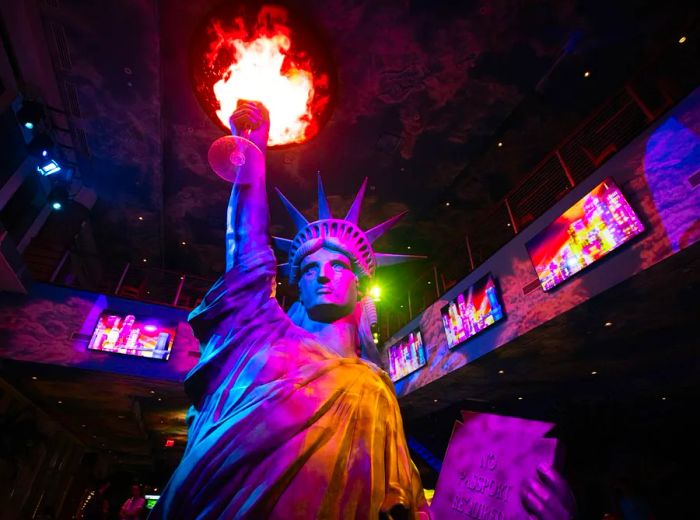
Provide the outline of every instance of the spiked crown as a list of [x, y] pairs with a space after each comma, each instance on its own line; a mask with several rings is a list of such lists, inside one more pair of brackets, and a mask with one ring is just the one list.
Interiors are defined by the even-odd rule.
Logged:
[[361, 230], [358, 225], [360, 211], [366, 188], [367, 182], [365, 178], [344, 220], [333, 218], [324, 192], [320, 174], [318, 180], [318, 197], [319, 219], [310, 223], [280, 191], [276, 190], [283, 204], [291, 216], [297, 229], [297, 233], [292, 240], [277, 237], [273, 237], [276, 247], [288, 254], [288, 262], [280, 265], [282, 272], [289, 275], [290, 283], [297, 283], [301, 261], [304, 257], [326, 245], [339, 250], [345, 254], [352, 260], [358, 275], [372, 277], [378, 266], [390, 265], [421, 258], [421, 256], [378, 253], [373, 252], [372, 245], [382, 234], [395, 225], [406, 213], [405, 211], [366, 231]]

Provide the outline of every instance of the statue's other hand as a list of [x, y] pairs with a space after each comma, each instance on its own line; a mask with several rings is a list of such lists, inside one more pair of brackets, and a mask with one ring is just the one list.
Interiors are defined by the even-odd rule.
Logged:
[[267, 144], [270, 126], [270, 119], [268, 110], [262, 103], [257, 101], [239, 100], [236, 109], [230, 118], [230, 126], [233, 135], [244, 135], [245, 130], [250, 130], [250, 134], [246, 137], [253, 142], [264, 152], [266, 148]]
[[575, 500], [572, 492], [566, 480], [556, 471], [552, 467], [541, 465], [537, 469], [537, 477], [528, 480], [522, 490], [522, 501], [524, 506], [529, 513], [531, 519], [544, 520], [570, 520], [574, 518], [576, 510]]

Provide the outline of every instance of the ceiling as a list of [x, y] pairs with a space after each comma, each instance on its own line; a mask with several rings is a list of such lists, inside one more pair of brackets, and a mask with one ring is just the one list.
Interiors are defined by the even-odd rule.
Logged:
[[[694, 20], [688, 3], [557, 1], [492, 2], [475, 0], [462, 2], [426, 1], [306, 0], [288, 4], [310, 21], [336, 66], [336, 100], [328, 123], [311, 142], [269, 152], [269, 184], [279, 186], [292, 202], [309, 213], [315, 210], [315, 172], [321, 171], [333, 211], [345, 211], [365, 175], [370, 179], [361, 225], [368, 227], [408, 207], [410, 214], [398, 228], [377, 244], [380, 251], [424, 253], [453, 279], [467, 271], [466, 255], [443, 253], [464, 250], [462, 230], [487, 209], [599, 103], [679, 35]], [[129, 261], [212, 278], [224, 269], [223, 235], [228, 186], [211, 172], [205, 159], [209, 145], [222, 134], [197, 103], [188, 71], [189, 43], [194, 29], [218, 1], [129, 0], [104, 4], [83, 0], [38, 1], [56, 76], [68, 108], [70, 125], [85, 134], [75, 143], [82, 182], [96, 190], [99, 199], [91, 215], [99, 254], [108, 268]], [[279, 201], [272, 201], [272, 232], [286, 237], [293, 232]], [[400, 276], [417, 276], [431, 267], [423, 262]]]

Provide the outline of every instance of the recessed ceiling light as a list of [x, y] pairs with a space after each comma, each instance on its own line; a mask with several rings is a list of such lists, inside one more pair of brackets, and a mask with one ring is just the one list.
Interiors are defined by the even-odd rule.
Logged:
[[39, 378], [36, 376], [32, 376], [31, 378], [32, 380], [36, 380]]
[[498, 373], [500, 374], [504, 374], [504, 370], [499, 370]]
[[590, 71], [585, 71], [584, 73], [584, 77], [586, 78], [590, 77]]
[[678, 41], [678, 43], [682, 44], [686, 42], [687, 41], [687, 37], [686, 36], [682, 36]]
[[450, 202], [446, 202], [445, 204], [448, 208], [450, 206]]
[[125, 416], [123, 415], [119, 415], [118, 418], [121, 419], [125, 419]]
[[665, 401], [668, 399], [665, 397], [660, 398], [664, 401]]
[[507, 227], [511, 227], [511, 223], [507, 223], [506, 225]]
[[155, 390], [150, 390], [150, 394], [155, 394], [156, 393]]
[[597, 375], [598, 373], [597, 371], [593, 371], [592, 370], [591, 375]]
[[434, 403], [437, 403], [438, 401], [438, 399], [434, 399]]
[[431, 283], [431, 281], [426, 282], [430, 285]]
[[181, 244], [182, 245], [184, 246], [187, 245], [186, 241], [182, 241]]
[[83, 428], [86, 428], [86, 424], [81, 424], [82, 429]]
[[404, 305], [400, 305], [400, 308], [404, 308]]
[[159, 398], [158, 396], [157, 401], [162, 402], [162, 398], [160, 396]]
[[499, 141], [497, 145], [498, 147], [502, 147], [503, 146], [503, 142]]
[[605, 322], [604, 325], [605, 327], [609, 327], [613, 325], [613, 323], [608, 321], [609, 322]]
[[143, 216], [138, 216], [138, 220], [141, 221], [145, 220], [144, 219]]
[[520, 396], [516, 399], [521, 400], [523, 400], [523, 398], [524, 397]]
[[57, 403], [59, 404], [63, 404], [63, 401], [62, 400], [58, 400]]
[[411, 246], [407, 246], [407, 249], [410, 250], [411, 248]]

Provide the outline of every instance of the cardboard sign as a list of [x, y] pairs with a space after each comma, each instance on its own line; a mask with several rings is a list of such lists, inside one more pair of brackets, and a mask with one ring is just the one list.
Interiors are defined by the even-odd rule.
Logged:
[[542, 438], [553, 428], [554, 424], [482, 413], [462, 412], [463, 422], [456, 422], [437, 483], [434, 499], [430, 507], [432, 516], [440, 519], [517, 520], [529, 517], [521, 502], [521, 490], [525, 481], [536, 476], [536, 469], [539, 464], [554, 465], [557, 451], [557, 440]]

